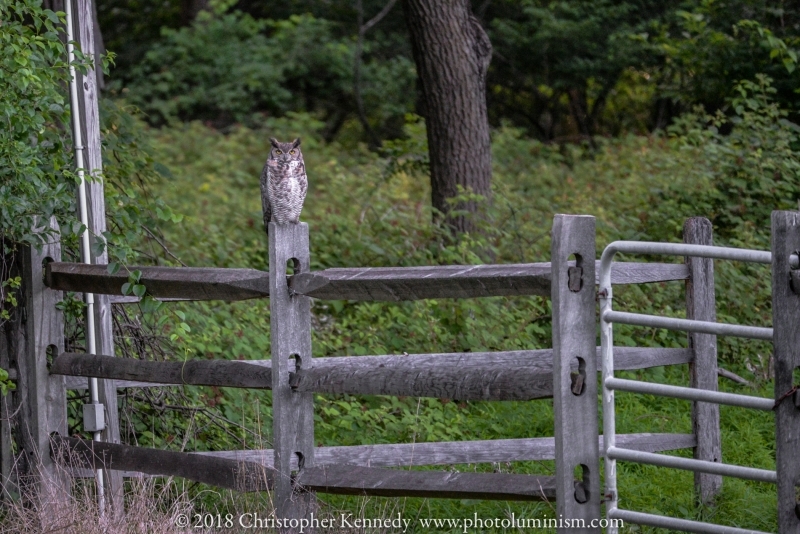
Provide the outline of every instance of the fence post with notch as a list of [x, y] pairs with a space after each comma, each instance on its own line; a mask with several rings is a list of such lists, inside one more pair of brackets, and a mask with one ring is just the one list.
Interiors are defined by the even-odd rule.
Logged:
[[61, 261], [61, 246], [58, 240], [58, 227], [53, 217], [50, 223], [55, 232], [39, 250], [29, 245], [19, 247], [18, 265], [22, 281], [16, 319], [13, 324], [11, 343], [18, 372], [17, 392], [20, 408], [17, 430], [17, 438], [24, 455], [22, 466], [25, 477], [35, 480], [38, 501], [57, 510], [59, 504], [70, 501], [70, 482], [67, 473], [52, 460], [50, 438], [52, 433], [67, 435], [66, 381], [64, 377], [49, 375], [50, 358], [55, 358], [64, 349], [64, 330], [63, 313], [55, 307], [61, 299], [61, 293], [45, 287], [43, 267], [46, 261]]
[[800, 315], [800, 260], [796, 257], [800, 248], [800, 211], [773, 211], [772, 216], [772, 290], [773, 338], [775, 365], [775, 386], [776, 460], [778, 503], [778, 533], [783, 534], [797, 534], [800, 530], [800, 505], [797, 498], [796, 487], [800, 480], [800, 396], [795, 388], [797, 371], [800, 366]]
[[310, 369], [312, 365], [311, 352], [311, 314], [309, 297], [290, 293], [287, 277], [287, 264], [293, 268], [295, 274], [310, 272], [310, 261], [308, 227], [306, 223], [280, 225], [275, 223], [269, 223], [269, 276], [272, 376], [273, 435], [275, 480], [273, 499], [277, 518], [288, 519], [307, 517], [314, 510], [315, 496], [310, 493], [295, 493], [293, 485], [293, 465], [296, 461], [299, 471], [314, 464], [314, 434], [313, 393], [292, 391], [289, 380], [290, 365], [292, 357], [297, 368]]
[[[684, 260], [689, 269], [689, 277], [686, 282], [685, 292], [687, 319], [716, 322], [714, 268], [714, 260], [710, 258], [696, 257], [688, 257]], [[720, 427], [720, 413], [718, 403], [692, 402], [692, 428], [698, 442], [694, 450], [694, 459], [716, 462], [722, 462]], [[689, 364], [691, 387], [713, 391], [718, 390], [717, 365], [717, 340], [715, 335], [689, 332], [688, 337], [688, 345], [693, 354], [693, 361]], [[705, 217], [694, 217], [686, 220], [684, 227], [683, 243], [701, 245], [713, 245], [713, 232], [711, 222]], [[722, 476], [696, 472], [694, 476], [695, 494], [698, 503], [707, 506], [713, 504], [722, 487]]]
[[[551, 253], [552, 269], [552, 286], [553, 390], [555, 425], [556, 503], [558, 517], [584, 520], [587, 526], [594, 519], [600, 520], [600, 493], [598, 433], [597, 362], [596, 348], [595, 289], [595, 218], [590, 216], [556, 215], [553, 223]], [[579, 529], [559, 529], [558, 532], [600, 533], [600, 527], [587, 528]], [[575, 263], [568, 261], [574, 255]]]

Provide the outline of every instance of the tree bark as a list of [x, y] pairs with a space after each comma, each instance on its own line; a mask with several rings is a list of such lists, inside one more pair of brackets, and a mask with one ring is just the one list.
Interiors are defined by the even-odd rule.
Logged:
[[459, 195], [459, 188], [489, 198], [491, 193], [491, 150], [486, 101], [486, 74], [491, 59], [492, 49], [489, 39], [476, 17], [471, 13], [468, 0], [403, 0], [403, 7], [412, 42], [412, 46], [425, 113], [430, 160], [432, 199], [432, 206], [445, 215], [445, 221], [456, 232], [472, 232], [477, 226], [478, 201], [472, 200], [453, 204], [447, 201]]

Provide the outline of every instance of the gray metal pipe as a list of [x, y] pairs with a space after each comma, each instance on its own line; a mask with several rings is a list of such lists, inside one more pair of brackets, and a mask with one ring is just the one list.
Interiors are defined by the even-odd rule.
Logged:
[[692, 388], [609, 377], [604, 380], [605, 387], [612, 390], [616, 390], [690, 400], [694, 401], [707, 402], [747, 408], [765, 411], [771, 411], [774, 407], [775, 403], [774, 399]]
[[776, 471], [767, 470], [701, 460], [666, 455], [635, 450], [612, 447], [607, 450], [607, 454], [613, 458], [619, 460], [684, 470], [734, 477], [744, 479], [777, 484], [777, 475]]
[[773, 336], [773, 328], [759, 327], [694, 320], [615, 311], [607, 310], [602, 315], [604, 322], [617, 323], [682, 331], [705, 333], [723, 336], [731, 336], [772, 341]]
[[621, 509], [614, 509], [613, 511], [609, 511], [607, 515], [609, 519], [619, 519], [629, 523], [645, 525], [660, 528], [703, 534], [769, 534], [764, 532], [696, 521], [674, 518], [652, 514], [638, 512]]

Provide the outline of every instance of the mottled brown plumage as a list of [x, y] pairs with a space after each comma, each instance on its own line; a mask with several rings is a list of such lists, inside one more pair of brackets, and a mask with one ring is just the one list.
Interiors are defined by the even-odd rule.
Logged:
[[308, 183], [303, 157], [300, 147], [300, 138], [288, 143], [281, 143], [274, 138], [270, 138], [271, 150], [261, 175], [261, 191], [264, 225], [267, 232], [270, 221], [280, 224], [298, 223], [300, 215], [306, 195]]

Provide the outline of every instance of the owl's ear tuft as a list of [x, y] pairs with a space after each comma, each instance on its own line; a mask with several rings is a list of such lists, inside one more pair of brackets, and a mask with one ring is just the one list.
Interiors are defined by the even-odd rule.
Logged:
[[300, 138], [296, 138], [292, 143], [292, 148], [296, 148], [300, 146], [301, 144], [301, 140]]
[[279, 148], [279, 143], [276, 138], [272, 137], [269, 140], [272, 146], [276, 148]]

